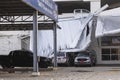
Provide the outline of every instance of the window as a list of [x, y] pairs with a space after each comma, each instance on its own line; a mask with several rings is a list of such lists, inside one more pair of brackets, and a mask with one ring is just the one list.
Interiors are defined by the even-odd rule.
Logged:
[[102, 49], [102, 60], [110, 60], [110, 49]]
[[111, 40], [110, 37], [102, 37], [101, 42], [102, 47], [103, 46], [107, 46], [111, 44]]
[[104, 36], [106, 37], [102, 37], [101, 40], [101, 45], [104, 46], [120, 46], [120, 36]]
[[65, 56], [65, 53], [63, 52], [61, 52], [56, 55], [58, 56]]
[[76, 56], [81, 57], [88, 57], [89, 55], [89, 53], [85, 52], [81, 52]]
[[118, 53], [118, 49], [116, 48], [103, 48], [102, 51], [102, 60], [105, 61], [118, 60], [120, 60], [120, 54]]

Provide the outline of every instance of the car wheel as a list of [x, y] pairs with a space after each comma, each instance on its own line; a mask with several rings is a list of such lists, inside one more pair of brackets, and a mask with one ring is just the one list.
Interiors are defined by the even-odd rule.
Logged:
[[48, 65], [44, 65], [43, 68], [48, 68]]
[[96, 66], [96, 63], [94, 61], [93, 66]]
[[93, 66], [93, 62], [91, 62], [90, 65], [91, 68]]
[[7, 66], [5, 65], [1, 65], [3, 69], [7, 69]]
[[3, 69], [14, 68], [14, 66], [6, 65], [1, 65]]
[[79, 65], [74, 65], [75, 67], [79, 67]]
[[71, 63], [67, 62], [66, 61], [65, 66], [69, 67], [71, 65], [69, 64]]

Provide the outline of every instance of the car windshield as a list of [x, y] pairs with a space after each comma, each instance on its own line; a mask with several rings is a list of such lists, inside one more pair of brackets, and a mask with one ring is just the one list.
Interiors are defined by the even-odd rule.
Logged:
[[84, 53], [80, 53], [76, 56], [81, 57], [88, 57], [89, 55], [89, 53], [83, 52]]
[[56, 55], [58, 56], [65, 56], [65, 53], [61, 52]]

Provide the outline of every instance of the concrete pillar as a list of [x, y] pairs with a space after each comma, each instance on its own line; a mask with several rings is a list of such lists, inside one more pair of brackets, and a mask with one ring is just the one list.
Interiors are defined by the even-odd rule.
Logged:
[[101, 0], [91, 0], [90, 5], [90, 12], [93, 13], [99, 9], [101, 8]]
[[[101, 0], [91, 0], [90, 5], [90, 12], [93, 13], [100, 9], [101, 7]], [[99, 59], [100, 57], [99, 52], [100, 54], [100, 49], [98, 44], [98, 40], [94, 38], [96, 40], [92, 40], [91, 47], [96, 51], [97, 57], [97, 64], [98, 64], [100, 60]], [[95, 35], [95, 31], [92, 36], [94, 35], [94, 37], [95, 37], [94, 33]], [[94, 22], [93, 26], [97, 25], [95, 24]], [[95, 30], [95, 27], [94, 28]], [[98, 57], [99, 57], [99, 58], [98, 59]]]
[[54, 24], [53, 28], [54, 27], [53, 29], [54, 39], [54, 66], [56, 69], [57, 65], [57, 26], [55, 21]]
[[32, 75], [35, 76], [36, 76], [40, 75], [38, 65], [37, 52], [37, 39], [38, 35], [37, 37], [38, 33], [38, 21], [37, 17], [38, 15], [38, 11], [35, 11], [33, 14], [33, 71]]

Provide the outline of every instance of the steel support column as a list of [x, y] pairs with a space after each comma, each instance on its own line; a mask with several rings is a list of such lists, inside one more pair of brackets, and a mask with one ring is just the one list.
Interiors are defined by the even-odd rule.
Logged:
[[55, 21], [54, 23], [54, 27], [53, 25], [54, 30], [53, 28], [54, 40], [54, 67], [57, 67], [57, 26]]
[[33, 14], [33, 54], [34, 52], [33, 57], [33, 71], [36, 73], [40, 72], [39, 71], [38, 65], [37, 52], [37, 42], [38, 28], [38, 22], [37, 18], [38, 14], [38, 11], [35, 11]]

